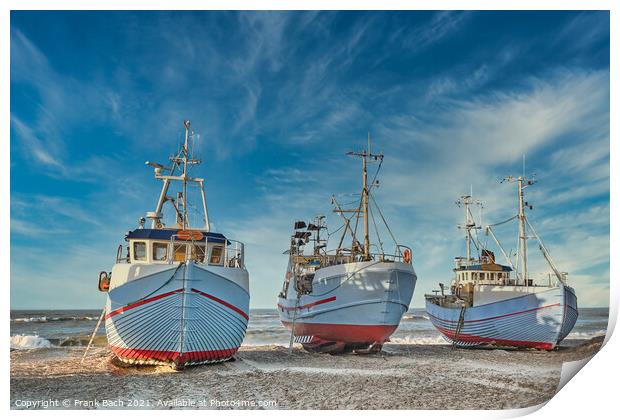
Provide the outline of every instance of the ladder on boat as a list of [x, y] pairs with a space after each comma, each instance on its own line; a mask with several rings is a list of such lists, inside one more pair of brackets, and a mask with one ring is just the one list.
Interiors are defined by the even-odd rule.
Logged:
[[458, 339], [463, 327], [466, 309], [466, 305], [464, 303], [461, 308], [459, 318], [456, 329], [452, 344], [452, 349], [454, 350], [457, 346]]

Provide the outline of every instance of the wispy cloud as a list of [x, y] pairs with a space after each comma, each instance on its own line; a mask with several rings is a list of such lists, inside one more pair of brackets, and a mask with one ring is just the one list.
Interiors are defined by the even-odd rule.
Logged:
[[39, 164], [52, 166], [54, 169], [64, 173], [66, 168], [54, 157], [48, 152], [50, 145], [45, 143], [38, 138], [31, 128], [30, 128], [15, 116], [11, 115], [11, 122], [17, 133], [23, 143], [23, 152], [33, 158], [34, 162]]
[[[572, 49], [581, 50], [588, 54], [589, 50], [594, 44], [599, 43], [606, 44], [609, 40], [609, 12], [605, 11], [597, 13], [589, 13], [585, 12], [579, 13], [568, 22], [557, 35], [554, 40], [554, 46], [558, 46], [562, 43], [569, 42]], [[606, 15], [607, 22], [602, 22], [603, 14]], [[579, 36], [575, 37], [576, 32]]]
[[428, 23], [403, 30], [402, 33], [396, 33], [392, 39], [402, 42], [404, 46], [419, 51], [432, 45], [438, 42], [447, 36], [453, 34], [465, 24], [471, 15], [471, 12], [464, 12], [442, 11], [435, 14]]

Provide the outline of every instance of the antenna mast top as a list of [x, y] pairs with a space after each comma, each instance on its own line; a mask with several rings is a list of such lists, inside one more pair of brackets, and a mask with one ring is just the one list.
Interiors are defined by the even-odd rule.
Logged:
[[471, 195], [462, 195], [456, 202], [457, 206], [463, 206], [465, 211], [465, 221], [463, 225], [459, 225], [458, 228], [466, 230], [465, 240], [466, 238], [466, 255], [468, 265], [472, 261], [471, 254], [471, 243], [472, 239], [471, 230], [474, 229], [480, 229], [481, 227], [476, 225], [469, 207], [473, 204], [475, 205], [482, 206], [482, 202], [479, 200], [474, 200]]
[[371, 153], [371, 137], [369, 131], [368, 136], [368, 149], [357, 152], [350, 151], [346, 154], [350, 156], [357, 156], [362, 158], [362, 196], [361, 209], [364, 220], [364, 240], [363, 259], [366, 261], [370, 260], [370, 250], [369, 227], [369, 188], [367, 180], [367, 160], [370, 159], [382, 161], [384, 157], [383, 153], [375, 154]]
[[[149, 212], [147, 217], [152, 219], [152, 228], [162, 228], [162, 207], [166, 201], [170, 201], [175, 202], [167, 194], [171, 181], [182, 182], [182, 192], [178, 193], [178, 206], [175, 205], [175, 210], [177, 214], [177, 223], [179, 227], [185, 230], [190, 228], [188, 216], [187, 189], [187, 183], [197, 183], [200, 188], [205, 223], [203, 229], [210, 232], [210, 227], [205, 193], [204, 188], [204, 179], [190, 176], [189, 171], [193, 165], [199, 165], [201, 160], [192, 158], [189, 148], [189, 137], [195, 133], [190, 132], [190, 120], [184, 120], [185, 135], [183, 144], [180, 151], [175, 155], [168, 157], [172, 164], [169, 168], [154, 162], [147, 161], [146, 164], [155, 168], [155, 178], [163, 181], [162, 189], [154, 212]], [[177, 169], [183, 173], [174, 175]], [[163, 172], [167, 170], [167, 174]]]

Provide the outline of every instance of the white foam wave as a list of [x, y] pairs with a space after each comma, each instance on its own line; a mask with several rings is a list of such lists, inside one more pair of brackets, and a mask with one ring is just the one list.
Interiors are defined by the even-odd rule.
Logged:
[[45, 348], [49, 348], [53, 346], [50, 341], [44, 338], [34, 335], [17, 335], [11, 336], [10, 347], [12, 349], [24, 349]]
[[11, 322], [20, 323], [27, 323], [31, 322], [35, 323], [40, 322], [38, 323], [57, 321], [91, 321], [96, 320], [99, 318], [89, 316], [73, 317], [56, 317], [38, 316], [33, 317], [23, 318], [15, 318], [11, 319]]
[[43, 316], [41, 317], [19, 318], [12, 319], [11, 321], [16, 322], [47, 322], [47, 317]]

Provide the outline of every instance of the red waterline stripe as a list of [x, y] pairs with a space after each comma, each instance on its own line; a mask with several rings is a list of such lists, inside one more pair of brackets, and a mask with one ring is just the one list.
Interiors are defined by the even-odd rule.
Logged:
[[249, 316], [243, 311], [235, 306], [225, 301], [214, 296], [193, 288], [191, 290], [201, 295], [217, 302], [233, 310], [238, 313], [242, 316], [247, 320], [249, 320]]
[[311, 303], [296, 307], [285, 307], [279, 304], [278, 303], [278, 307], [285, 310], [304, 309], [312, 307], [318, 305], [330, 302], [336, 300], [336, 296], [332, 296], [332, 297], [327, 298], [313, 302]]
[[[528, 347], [549, 350], [553, 349], [553, 343], [543, 342], [526, 341], [516, 340], [500, 339], [488, 337], [483, 337], [466, 334], [459, 334], [457, 342], [479, 342], [492, 343], [520, 347]], [[455, 338], [455, 331], [437, 327], [438, 330], [452, 340]]]
[[107, 319], [118, 314], [120, 314], [126, 311], [134, 308], [163, 298], [183, 291], [183, 288], [179, 289], [168, 292], [135, 302], [133, 303], [117, 309], [105, 315], [105, 319]]
[[[357, 343], [380, 342], [385, 342], [396, 329], [398, 325], [370, 325], [348, 324], [334, 324], [314, 323], [296, 322], [294, 334], [297, 336], [313, 336], [322, 340], [339, 342], [344, 343]], [[281, 321], [286, 328], [292, 328], [292, 322]]]
[[212, 350], [204, 350], [180, 353], [176, 351], [152, 350], [127, 348], [110, 346], [110, 349], [121, 358], [136, 360], [157, 360], [165, 362], [169, 362], [184, 363], [193, 361], [216, 360], [230, 357], [236, 353], [239, 348]]
[[[561, 306], [561, 304], [558, 303], [536, 308], [526, 310], [502, 315], [474, 320], [467, 320], [463, 323], [469, 323], [486, 321], [516, 315], [529, 312], [543, 309], [556, 306]], [[448, 320], [437, 317], [429, 313], [430, 316], [438, 320], [446, 322], [458, 322], [456, 321]]]

